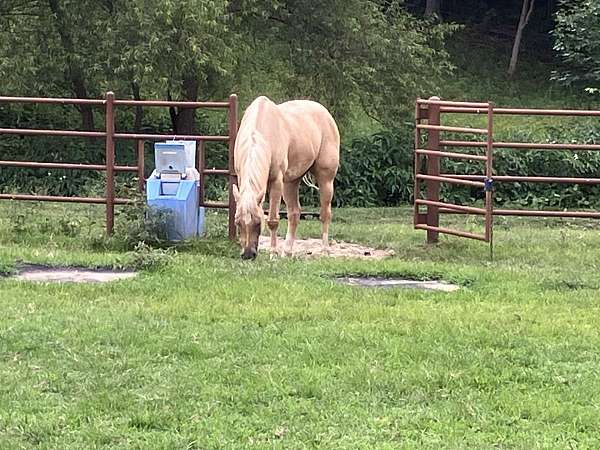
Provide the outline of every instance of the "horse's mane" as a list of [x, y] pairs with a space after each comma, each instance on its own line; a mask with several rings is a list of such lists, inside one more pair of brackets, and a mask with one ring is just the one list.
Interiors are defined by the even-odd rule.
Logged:
[[261, 185], [261, 180], [264, 179], [264, 172], [269, 170], [270, 163], [267, 152], [266, 141], [259, 132], [253, 131], [251, 134], [246, 156], [244, 167], [245, 176], [244, 181], [246, 185], [242, 187], [242, 191], [249, 188], [255, 193], [257, 194], [267, 187]]
[[270, 160], [266, 141], [258, 131], [252, 131], [244, 146], [246, 149], [243, 167], [244, 176], [240, 181], [240, 211], [246, 216], [243, 220], [249, 219], [248, 215], [256, 215], [258, 196], [264, 196], [267, 188], [264, 184], [265, 176], [270, 169]]

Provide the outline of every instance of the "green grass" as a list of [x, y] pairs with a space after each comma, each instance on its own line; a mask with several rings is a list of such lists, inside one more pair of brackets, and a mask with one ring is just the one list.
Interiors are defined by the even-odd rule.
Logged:
[[[597, 225], [588, 222], [497, 220], [495, 262], [490, 262], [485, 244], [443, 236], [439, 247], [425, 247], [423, 234], [412, 229], [409, 209], [336, 210], [332, 237], [393, 248], [398, 256], [385, 261], [271, 260], [263, 254], [254, 264], [238, 260], [236, 247], [220, 238], [224, 228], [222, 216], [210, 216], [210, 238], [171, 250], [168, 263], [134, 279], [105, 285], [52, 285], [0, 280], [0, 449], [60, 449], [375, 448], [380, 449], [413, 448], [507, 448], [530, 449], [599, 448], [600, 366], [600, 303], [597, 256], [600, 240]], [[102, 210], [88, 207], [2, 203], [0, 207], [0, 268], [14, 267], [17, 262], [126, 266], [136, 260], [135, 253], [120, 251], [119, 239], [101, 240]], [[416, 278], [442, 278], [465, 286], [457, 293], [435, 293], [398, 289], [364, 289], [336, 284], [330, 278], [341, 273], [399, 274]], [[306, 221], [300, 225], [302, 235], [318, 236], [318, 221]], [[450, 224], [473, 230], [480, 229], [480, 224], [455, 216]]]

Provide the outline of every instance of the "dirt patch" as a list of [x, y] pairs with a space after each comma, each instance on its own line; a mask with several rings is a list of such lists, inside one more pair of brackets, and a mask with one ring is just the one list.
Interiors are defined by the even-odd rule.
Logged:
[[16, 274], [13, 278], [17, 280], [39, 282], [50, 282], [61, 283], [65, 282], [82, 283], [101, 283], [136, 277], [137, 273], [132, 271], [115, 271], [107, 269], [96, 269], [69, 267], [51, 267], [39, 265], [27, 265], [19, 268]]
[[366, 277], [341, 277], [336, 279], [338, 282], [354, 286], [369, 287], [391, 288], [396, 287], [418, 289], [433, 291], [453, 292], [459, 290], [460, 286], [440, 281], [422, 281], [406, 279], [392, 278]]
[[[294, 242], [293, 256], [303, 258], [316, 258], [325, 256], [339, 258], [383, 259], [394, 255], [394, 250], [382, 250], [356, 244], [343, 242], [331, 241], [328, 255], [323, 253], [322, 244], [320, 239], [299, 239]], [[270, 247], [270, 237], [266, 236], [260, 236], [259, 248], [263, 251], [269, 252]], [[284, 247], [284, 239], [278, 238], [278, 249], [281, 253]]]

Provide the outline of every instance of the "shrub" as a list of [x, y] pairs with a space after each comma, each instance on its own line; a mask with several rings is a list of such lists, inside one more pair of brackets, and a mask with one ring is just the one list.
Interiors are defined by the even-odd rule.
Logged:
[[169, 225], [172, 220], [172, 212], [165, 210], [158, 210], [147, 206], [144, 196], [131, 187], [128, 197], [134, 199], [134, 203], [118, 211], [115, 230], [115, 236], [118, 240], [123, 241], [127, 249], [132, 249], [141, 244], [148, 246], [161, 247], [169, 244], [167, 232]]
[[402, 130], [389, 130], [356, 139], [350, 143], [342, 146], [340, 167], [336, 181], [335, 206], [356, 206], [356, 207], [397, 205], [410, 200], [413, 188], [413, 153], [412, 134]]
[[[336, 181], [335, 202], [337, 206], [389, 206], [412, 202], [414, 178], [413, 173], [413, 128], [408, 125], [401, 129], [382, 131], [373, 135], [356, 139], [341, 148], [341, 166]], [[600, 151], [533, 151], [513, 149], [496, 149], [494, 155], [494, 171], [496, 175], [559, 176], [569, 177], [600, 178]], [[587, 208], [600, 206], [600, 186], [584, 185], [533, 183], [508, 183], [496, 182], [494, 200], [497, 205], [508, 204], [518, 204], [522, 206], [562, 208]], [[600, 129], [590, 121], [567, 122], [535, 128], [521, 124], [499, 131], [495, 137], [497, 141], [563, 143], [596, 143], [600, 141]], [[483, 198], [482, 189], [442, 184], [442, 198], [453, 203], [471, 203]], [[442, 172], [484, 175], [483, 163], [442, 158]], [[474, 149], [465, 149], [471, 154]]]

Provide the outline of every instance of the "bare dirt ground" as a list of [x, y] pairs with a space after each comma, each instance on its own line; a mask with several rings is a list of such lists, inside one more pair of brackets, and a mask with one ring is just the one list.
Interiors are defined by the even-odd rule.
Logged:
[[62, 282], [91, 283], [106, 282], [135, 277], [137, 273], [129, 271], [114, 271], [102, 269], [89, 269], [69, 267], [56, 268], [38, 265], [29, 265], [21, 268], [15, 277], [16, 280], [47, 282]]
[[[381, 259], [395, 255], [393, 250], [387, 250], [377, 249], [357, 244], [334, 241], [330, 241], [330, 246], [328, 255], [323, 253], [321, 239], [299, 239], [294, 242], [293, 256], [301, 258], [312, 258], [323, 257], [346, 258]], [[261, 251], [268, 252], [270, 247], [270, 238], [267, 236], [260, 236], [259, 247]], [[284, 239], [278, 238], [278, 249], [281, 255], [284, 247]]]

